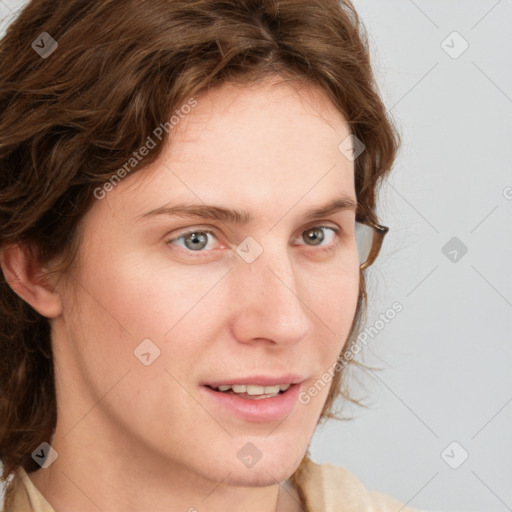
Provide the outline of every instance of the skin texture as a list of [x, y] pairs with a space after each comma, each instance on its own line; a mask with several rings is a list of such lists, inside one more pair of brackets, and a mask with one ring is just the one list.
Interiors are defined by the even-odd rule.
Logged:
[[[316, 220], [303, 214], [344, 194], [356, 201], [353, 163], [338, 150], [339, 143], [350, 133], [344, 118], [318, 87], [290, 82], [239, 87], [227, 84], [196, 97], [198, 105], [174, 128], [172, 142], [154, 165], [126, 177], [84, 216], [84, 235], [78, 260], [66, 284], [44, 281], [37, 265], [16, 245], [2, 252], [2, 269], [15, 292], [51, 321], [58, 403], [58, 423], [52, 445], [59, 455], [53, 465], [30, 474], [30, 478], [56, 510], [127, 512], [144, 510], [217, 512], [223, 510], [250, 512], [300, 511], [297, 494], [279, 486], [295, 471], [309, 444], [329, 390], [329, 384], [305, 406], [298, 403], [284, 421], [249, 423], [219, 409], [202, 391], [199, 383], [257, 374], [273, 376], [294, 373], [304, 376], [303, 390], [309, 388], [335, 362], [347, 338], [356, 309], [359, 281], [359, 265], [353, 231], [356, 212], [347, 209]], [[245, 226], [212, 220], [160, 217], [136, 221], [137, 215], [179, 200], [247, 210], [255, 219]], [[191, 228], [212, 230], [207, 246], [195, 252], [179, 236]], [[321, 249], [335, 244], [336, 234], [328, 229], [320, 246], [309, 243], [304, 232], [318, 225], [341, 229], [339, 246], [328, 252]], [[252, 263], [247, 263], [233, 250], [249, 235], [264, 249]], [[133, 354], [143, 339], [150, 339], [160, 350], [160, 356], [146, 367]], [[236, 454], [249, 441], [262, 452], [262, 457], [251, 469], [242, 464]]]

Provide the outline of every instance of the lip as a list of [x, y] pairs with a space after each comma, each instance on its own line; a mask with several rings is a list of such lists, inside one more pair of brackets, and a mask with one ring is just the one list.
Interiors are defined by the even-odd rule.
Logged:
[[[231, 415], [233, 415], [245, 421], [257, 423], [271, 422], [280, 420], [290, 414], [295, 407], [299, 393], [302, 387], [302, 383], [294, 383], [286, 391], [272, 398], [252, 399], [243, 398], [232, 394], [227, 394], [213, 390], [205, 384], [200, 387], [205, 396], [205, 400], [212, 403], [217, 408]], [[248, 382], [247, 377], [245, 382]]]
[[260, 375], [245, 376], [240, 378], [226, 378], [221, 381], [210, 381], [201, 383], [202, 386], [218, 387], [222, 385], [252, 385], [267, 386], [287, 384], [297, 384], [303, 382], [305, 378], [296, 374], [287, 374], [289, 375], [275, 376], [276, 377]]

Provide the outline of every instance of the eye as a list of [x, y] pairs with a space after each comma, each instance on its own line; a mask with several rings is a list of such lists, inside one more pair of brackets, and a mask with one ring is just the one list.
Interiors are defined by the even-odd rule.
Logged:
[[334, 248], [337, 244], [338, 240], [336, 242], [332, 243], [323, 244], [324, 241], [329, 239], [325, 234], [326, 230], [330, 230], [333, 235], [331, 235], [331, 241], [334, 237], [339, 239], [339, 229], [333, 227], [325, 226], [314, 226], [304, 231], [301, 236], [308, 241], [308, 245], [315, 247], [316, 246], [320, 246], [326, 249], [330, 249]]
[[181, 235], [170, 240], [167, 243], [181, 246], [178, 244], [173, 244], [174, 242], [182, 240], [184, 241], [185, 247], [184, 248], [189, 250], [193, 252], [205, 252], [201, 250], [206, 247], [208, 243], [208, 235], [214, 236], [213, 231], [209, 230], [205, 230], [197, 229], [181, 234]]
[[[214, 231], [203, 229], [194, 229], [186, 232], [168, 241], [167, 244], [177, 245], [190, 252], [208, 252], [203, 250], [208, 247], [209, 237], [215, 237]], [[339, 229], [327, 226], [314, 226], [302, 232], [301, 237], [308, 242], [305, 244], [314, 247], [320, 247], [324, 250], [329, 250], [336, 247], [338, 241], [332, 242], [332, 240], [339, 237]], [[326, 231], [331, 231], [331, 237], [326, 236]], [[327, 240], [328, 242], [330, 238], [331, 243], [323, 243]], [[183, 245], [177, 242], [183, 241]]]

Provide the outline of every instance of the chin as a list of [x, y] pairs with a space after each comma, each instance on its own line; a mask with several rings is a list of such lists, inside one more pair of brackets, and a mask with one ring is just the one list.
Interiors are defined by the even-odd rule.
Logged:
[[295, 468], [292, 464], [285, 468], [282, 463], [278, 465], [271, 464], [260, 461], [257, 465], [251, 468], [243, 468], [245, 467], [236, 468], [229, 474], [223, 482], [223, 484], [238, 487], [264, 487], [279, 484], [289, 478], [292, 474]]
[[253, 452], [249, 441], [244, 445], [245, 451], [241, 450], [237, 453], [234, 463], [230, 463], [226, 461], [225, 473], [230, 475], [226, 478], [226, 482], [236, 486], [259, 487], [272, 485], [288, 480], [300, 463], [305, 451], [298, 452], [297, 448], [290, 447], [287, 443], [277, 444], [274, 447], [270, 446], [265, 447], [263, 442], [260, 441], [261, 451], [261, 458], [253, 463], [246, 466], [243, 455]]

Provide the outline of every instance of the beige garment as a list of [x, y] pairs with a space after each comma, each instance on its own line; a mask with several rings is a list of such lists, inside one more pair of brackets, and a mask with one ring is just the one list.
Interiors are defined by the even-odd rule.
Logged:
[[[330, 464], [316, 464], [309, 459], [300, 465], [293, 477], [294, 482], [305, 507], [306, 512], [416, 512], [385, 493], [367, 490], [357, 477], [344, 468]], [[3, 512], [56, 512], [34, 485], [28, 475], [23, 468], [19, 468], [8, 485], [6, 491]]]

